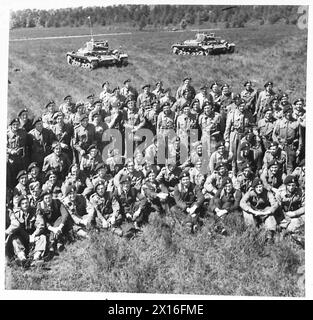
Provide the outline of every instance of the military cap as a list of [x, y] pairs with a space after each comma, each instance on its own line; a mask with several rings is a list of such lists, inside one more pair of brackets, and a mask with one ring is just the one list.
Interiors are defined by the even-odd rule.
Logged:
[[250, 144], [247, 142], [242, 142], [240, 146], [241, 148], [241, 150], [246, 150], [250, 149]]
[[170, 103], [167, 101], [163, 103], [161, 107], [163, 108], [165, 106], [170, 106]]
[[150, 88], [152, 86], [150, 84], [146, 84], [142, 86], [142, 89], [143, 91], [146, 87]]
[[75, 163], [71, 164], [71, 166], [69, 168], [68, 172], [71, 172], [72, 168], [76, 167], [76, 169], [77, 167], [79, 171], [79, 164]]
[[37, 162], [33, 162], [28, 166], [27, 171], [30, 172], [31, 170], [31, 169], [35, 168], [39, 168], [39, 166]]
[[269, 168], [274, 165], [280, 166], [279, 165], [279, 164], [277, 160], [275, 159], [274, 159], [270, 161], [267, 166]]
[[123, 183], [130, 183], [131, 181], [131, 180], [130, 176], [126, 175], [123, 175], [120, 180], [121, 185]]
[[101, 185], [105, 186], [105, 184], [103, 180], [99, 180], [95, 183], [94, 188], [94, 190], [97, 190], [97, 188], [100, 184]]
[[220, 86], [219, 85], [217, 82], [215, 82], [211, 84], [210, 89], [212, 89], [214, 85]]
[[80, 100], [78, 101], [77, 101], [75, 105], [75, 109], [77, 109], [77, 107], [82, 106], [86, 105], [85, 104], [84, 101]]
[[204, 108], [206, 106], [213, 107], [212, 103], [210, 101], [206, 100], [205, 102], [204, 100], [203, 107]]
[[288, 104], [284, 106], [283, 109], [283, 114], [290, 113], [288, 112], [293, 112], [293, 110], [290, 104]]
[[33, 121], [33, 126], [35, 126], [35, 124], [42, 121], [42, 118], [40, 117], [36, 117]]
[[230, 86], [226, 83], [222, 85], [221, 88], [222, 89], [226, 87], [229, 88]]
[[46, 109], [49, 105], [54, 104], [55, 104], [55, 101], [53, 100], [52, 100], [48, 101], [48, 102], [45, 106]]
[[190, 77], [186, 77], [183, 79], [183, 83], [184, 82], [187, 80], [191, 81], [193, 79]]
[[10, 125], [11, 125], [16, 122], [19, 123], [20, 123], [18, 118], [14, 118], [10, 121]]
[[176, 141], [180, 142], [181, 138], [178, 136], [176, 136], [174, 140], [175, 141]]
[[216, 150], [220, 148], [221, 146], [225, 147], [225, 145], [224, 141], [219, 141], [216, 145]]
[[66, 100], [69, 98], [73, 98], [72, 97], [71, 95], [66, 95], [68, 96], [65, 96], [63, 100], [65, 101]]
[[241, 98], [240, 94], [235, 94], [233, 98], [234, 101], [241, 99]]
[[20, 206], [21, 201], [24, 200], [28, 200], [28, 197], [25, 195], [20, 195], [19, 197], [18, 195], [17, 205]]
[[284, 183], [286, 185], [288, 185], [290, 183], [296, 183], [298, 182], [296, 177], [292, 175], [289, 175], [285, 178]]
[[221, 186], [224, 187], [225, 187], [226, 184], [231, 183], [232, 183], [232, 179], [229, 177], [224, 177], [222, 180]]
[[248, 83], [249, 84], [252, 86], [252, 82], [249, 80], [245, 82], [244, 85], [245, 87]]
[[80, 122], [81, 122], [86, 119], [88, 119], [88, 115], [87, 114], [83, 114], [80, 116], [80, 120], [79, 118]]
[[240, 172], [241, 170], [241, 172], [248, 168], [249, 169], [251, 170], [251, 165], [248, 161], [244, 161], [244, 162], [238, 165], [239, 169]]
[[263, 185], [263, 181], [259, 178], [255, 178], [252, 183], [251, 187], [254, 188], [259, 185]]
[[23, 170], [19, 171], [16, 178], [17, 178], [18, 181], [22, 176], [27, 176], [27, 174], [26, 170]]
[[270, 85], [274, 86], [273, 85], [273, 82], [271, 81], [267, 81], [264, 85], [264, 87], [266, 87]]
[[98, 163], [95, 168], [95, 172], [99, 171], [98, 170], [107, 168], [107, 165], [103, 163]]
[[69, 195], [71, 193], [76, 192], [76, 186], [71, 184], [67, 186], [64, 191], [64, 195], [65, 197]]
[[104, 88], [104, 86], [109, 85], [109, 82], [107, 81], [105, 81], [102, 85], [101, 87]]
[[29, 185], [29, 189], [31, 190], [33, 190], [37, 187], [40, 187], [40, 182], [38, 181], [33, 181], [35, 182], [31, 182]]
[[93, 94], [91, 94], [87, 96], [87, 99], [94, 98], [96, 96]]
[[156, 174], [155, 170], [153, 169], [151, 169], [147, 171], [146, 176], [147, 177], [152, 173]]
[[59, 116], [63, 117], [63, 113], [60, 111], [56, 112], [53, 114], [53, 119], [56, 120]]
[[101, 115], [99, 114], [101, 113], [97, 112], [93, 114], [92, 115], [91, 117], [93, 121], [94, 117], [99, 116]]
[[277, 141], [274, 141], [270, 142], [269, 148], [270, 147], [275, 146], [279, 147], [277, 146], [279, 145]]
[[131, 80], [130, 79], [126, 79], [123, 83], [124, 84], [128, 83], [126, 82], [131, 82]]
[[58, 186], [54, 186], [53, 190], [52, 191], [53, 194], [57, 194], [62, 193], [62, 191], [60, 187]]
[[216, 163], [214, 169], [217, 170], [222, 167], [223, 167], [227, 168], [227, 164], [225, 162], [221, 161], [220, 161]]
[[162, 85], [164, 83], [161, 81], [157, 81], [155, 85], [158, 86], [158, 85]]
[[272, 111], [272, 108], [270, 106], [266, 106], [268, 107], [265, 107], [263, 113], [264, 111], [264, 114], [268, 112], [269, 111], [273, 112]]
[[54, 141], [52, 144], [52, 149], [54, 149], [59, 146], [60, 147], [62, 148], [61, 143], [58, 141]]
[[200, 102], [199, 99], [196, 98], [192, 100], [191, 105], [195, 105], [193, 104], [198, 103]]
[[295, 104], [298, 102], [302, 102], [304, 105], [304, 99], [303, 98], [299, 98], [295, 100], [294, 103]]
[[206, 85], [202, 85], [200, 88], [200, 90], [206, 90], [207, 88], [207, 86]]
[[113, 93], [118, 90], [120, 89], [118, 85], [117, 87], [116, 87], [112, 90], [112, 94]]
[[52, 194], [52, 190], [49, 188], [44, 188], [41, 192], [41, 193], [39, 197], [40, 202], [41, 201], [45, 195], [50, 195]]
[[285, 98], [289, 98], [289, 95], [287, 93], [283, 93], [280, 98], [281, 98], [281, 99], [285, 97]]
[[182, 93], [182, 94], [189, 93], [191, 91], [187, 88], [185, 88]]
[[170, 88], [166, 88], [164, 91], [164, 93], [170, 92], [172, 90]]
[[102, 101], [98, 99], [99, 100], [94, 101], [93, 104], [94, 105], [98, 104], [99, 103], [103, 104], [102, 103]]
[[87, 152], [89, 152], [93, 149], [98, 149], [96, 144], [93, 144], [88, 147]]
[[47, 171], [45, 175], [45, 179], [46, 177], [48, 180], [51, 175], [56, 175], [57, 177], [56, 171], [54, 169], [50, 169], [52, 170]]
[[29, 109], [25, 108], [23, 109], [18, 113], [18, 117], [20, 117], [22, 113], [27, 112], [29, 111], [27, 110]]
[[189, 172], [187, 170], [183, 170], [185, 171], [182, 171], [179, 177], [180, 180], [185, 177], [191, 178], [190, 177]]
[[287, 107], [285, 106], [291, 107], [291, 104], [287, 101], [282, 101], [281, 104], [282, 107]]
[[238, 100], [239, 104], [246, 104], [246, 100], [245, 100], [241, 98], [239, 99]]
[[196, 141], [194, 144], [194, 148], [197, 148], [198, 146], [202, 146], [202, 142], [200, 141]]

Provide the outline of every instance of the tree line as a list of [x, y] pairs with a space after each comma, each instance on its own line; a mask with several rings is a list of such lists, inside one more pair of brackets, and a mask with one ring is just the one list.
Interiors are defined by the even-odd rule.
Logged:
[[45, 10], [29, 9], [15, 11], [11, 11], [10, 20], [10, 28], [25, 28], [42, 27], [46, 28], [53, 27], [77, 27], [84, 26], [89, 24], [89, 15], [93, 25], [104, 26], [114, 25], [123, 23], [135, 28], [143, 29], [148, 26], [158, 28], [168, 26], [176, 26], [180, 28], [184, 28], [189, 25], [196, 26], [223, 23], [226, 28], [231, 27], [244, 27], [247, 23], [268, 24], [274, 24], [280, 22], [288, 24], [296, 24], [299, 15], [297, 12], [299, 6], [235, 6], [191, 5], [114, 5], [116, 6], [96, 7], [84, 7]]

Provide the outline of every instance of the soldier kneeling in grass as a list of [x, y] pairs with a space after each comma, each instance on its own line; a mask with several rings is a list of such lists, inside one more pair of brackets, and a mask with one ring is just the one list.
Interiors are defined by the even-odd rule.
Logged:
[[96, 223], [96, 225], [102, 227], [103, 229], [107, 229], [111, 228], [113, 231], [120, 226], [122, 220], [122, 216], [120, 213], [120, 207], [119, 203], [116, 198], [113, 197], [113, 193], [107, 190], [107, 184], [103, 180], [99, 180], [95, 185], [95, 192], [90, 197], [87, 209], [88, 213], [92, 215]]
[[24, 265], [27, 261], [29, 257], [35, 264], [42, 260], [46, 249], [47, 241], [46, 236], [44, 233], [44, 222], [41, 216], [36, 214], [34, 208], [30, 207], [27, 196], [19, 196], [17, 202], [18, 207], [10, 212], [10, 224], [5, 232], [6, 236], [6, 247], [9, 258], [10, 256], [16, 257], [17, 263]]
[[190, 177], [188, 172], [184, 171], [180, 176], [180, 180], [179, 184], [175, 187], [174, 191], [174, 195], [175, 205], [171, 208], [171, 212], [175, 219], [177, 222], [177, 220], [186, 227], [188, 231], [192, 233], [196, 232], [199, 226], [199, 216], [201, 211], [203, 207], [204, 197], [201, 191], [201, 189], [190, 182]]
[[241, 191], [234, 188], [232, 180], [230, 177], [225, 177], [222, 182], [220, 189], [216, 193], [212, 202], [213, 209], [215, 221], [215, 225], [214, 230], [222, 234], [223, 235], [227, 235], [227, 232], [224, 221], [227, 215], [235, 215], [239, 216], [241, 215], [239, 206], [242, 195]]
[[246, 225], [249, 226], [260, 227], [258, 226], [264, 225], [265, 229], [267, 232], [267, 243], [274, 243], [274, 233], [275, 233], [277, 224], [274, 215], [278, 207], [278, 204], [272, 192], [269, 191], [264, 187], [263, 182], [260, 178], [255, 178], [252, 184], [250, 189], [242, 198], [240, 202], [240, 207], [242, 208], [244, 220]]

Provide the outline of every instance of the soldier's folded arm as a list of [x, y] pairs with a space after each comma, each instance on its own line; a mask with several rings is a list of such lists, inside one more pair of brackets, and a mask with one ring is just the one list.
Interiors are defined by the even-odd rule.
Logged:
[[187, 205], [181, 198], [180, 192], [179, 191], [177, 187], [177, 185], [174, 189], [174, 193], [173, 195], [177, 206], [184, 211], [185, 209], [186, 211]]

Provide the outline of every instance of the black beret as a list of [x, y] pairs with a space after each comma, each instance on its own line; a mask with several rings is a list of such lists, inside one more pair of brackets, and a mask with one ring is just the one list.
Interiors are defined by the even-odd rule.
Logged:
[[27, 170], [28, 172], [31, 171], [32, 168], [39, 168], [39, 166], [37, 162], [33, 162], [28, 166]]
[[60, 111], [56, 112], [53, 114], [53, 117], [54, 121], [57, 117], [62, 116], [63, 117], [64, 116], [62, 112]]
[[215, 165], [214, 169], [217, 170], [221, 167], [223, 167], [227, 168], [227, 164], [222, 161], [218, 162], [215, 164]]
[[23, 200], [28, 200], [28, 197], [25, 195], [21, 195], [18, 197], [17, 204], [19, 207], [21, 202]]
[[274, 141], [270, 142], [269, 148], [270, 147], [274, 146], [278, 147], [278, 145], [279, 145], [277, 141]]
[[274, 159], [270, 161], [267, 166], [269, 168], [274, 165], [280, 166], [279, 165], [279, 164], [277, 160], [275, 159]]
[[16, 178], [17, 178], [18, 181], [22, 176], [27, 176], [27, 174], [26, 170], [23, 170], [19, 171]]
[[96, 172], [101, 169], [103, 168], [103, 169], [108, 167], [103, 163], [98, 163], [95, 168], [95, 172]]
[[66, 95], [68, 96], [65, 96], [63, 100], [65, 101], [66, 100], [69, 98], [73, 98], [72, 97], [71, 95]]
[[49, 100], [45, 107], [46, 109], [49, 105], [54, 104], [55, 104], [55, 101], [54, 100], [50, 100], [50, 102]]
[[109, 82], [107, 81], [105, 81], [102, 85], [101, 87], [103, 88], [105, 85], [109, 85]]
[[91, 152], [89, 151], [93, 149], [98, 149], [96, 144], [93, 144], [89, 146], [87, 150], [87, 152]]
[[219, 85], [217, 82], [213, 82], [215, 83], [211, 84], [210, 89], [212, 89], [214, 85], [220, 86]]
[[284, 183], [286, 185], [290, 183], [296, 183], [298, 182], [296, 177], [292, 175], [289, 175], [285, 178]]
[[83, 114], [79, 117], [81, 118], [79, 119], [81, 123], [84, 119], [88, 119], [88, 115], [87, 114]]
[[179, 179], [181, 179], [185, 177], [189, 177], [188, 178], [190, 177], [189, 172], [185, 170], [186, 171], [182, 171], [179, 177]]
[[263, 185], [263, 181], [259, 178], [255, 178], [252, 183], [251, 187], [254, 188], [259, 185], [261, 185], [259, 184]]
[[95, 105], [99, 103], [103, 104], [102, 103], [102, 101], [100, 100], [95, 100], [93, 103], [93, 105]]
[[128, 83], [126, 82], [131, 82], [131, 80], [130, 79], [126, 79], [123, 83], [124, 84]]
[[273, 111], [271, 107], [269, 106], [268, 106], [264, 108], [263, 112], [264, 114], [269, 111], [273, 112], [271, 111]]
[[273, 87], [273, 82], [271, 81], [269, 81], [265, 83], [264, 86], [265, 87], [269, 86], [267, 85], [272, 85]]
[[117, 87], [116, 87], [112, 90], [112, 94], [113, 93], [118, 90], [120, 89], [118, 85]]
[[245, 161], [237, 166], [240, 168], [238, 168], [241, 172], [248, 168], [249, 169], [251, 170], [251, 164], [247, 161]]
[[295, 104], [299, 102], [303, 102], [301, 103], [304, 104], [304, 99], [303, 98], [299, 98], [295, 100], [294, 103]]
[[183, 79], [183, 83], [184, 82], [187, 80], [191, 81], [193, 79], [190, 77], [186, 77]]
[[16, 122], [20, 123], [20, 122], [18, 118], [14, 118], [10, 121], [10, 125], [11, 125]]
[[52, 190], [50, 188], [46, 188], [42, 190], [40, 196], [39, 195], [39, 200], [42, 200], [45, 195], [50, 195], [52, 194]]
[[91, 94], [87, 96], [87, 99], [94, 98], [96, 96], [93, 94]]
[[142, 86], [142, 90], [143, 89], [147, 87], [149, 87], [150, 89], [151, 85], [150, 84], [146, 84]]
[[71, 184], [67, 186], [64, 191], [64, 195], [65, 197], [69, 194], [73, 192], [76, 192], [76, 187], [73, 185]]
[[293, 110], [290, 104], [288, 104], [284, 106], [283, 109], [283, 114], [290, 113], [288, 112], [293, 112]]
[[224, 141], [219, 141], [216, 145], [216, 150], [222, 146], [225, 147], [225, 145]]
[[250, 144], [249, 143], [245, 141], [246, 142], [242, 142], [240, 146], [241, 147], [241, 151], [242, 150], [250, 149]]
[[94, 188], [95, 191], [99, 185], [101, 185], [105, 186], [105, 184], [103, 180], [99, 180], [95, 183]]
[[248, 84], [252, 85], [252, 82], [251, 81], [247, 81], [244, 83], [244, 87], [245, 86]]
[[52, 175], [56, 175], [57, 177], [57, 174], [55, 170], [52, 169], [48, 171], [47, 172], [45, 175], [45, 176], [47, 179]]
[[232, 183], [232, 179], [229, 177], [224, 177], [221, 184], [221, 187], [224, 187], [226, 184], [231, 183]]
[[155, 86], [160, 85], [164, 83], [161, 81], [157, 81], [155, 85], [157, 85]]
[[230, 86], [226, 83], [222, 85], [221, 88], [222, 89], [225, 87], [229, 88]]
[[126, 182], [131, 183], [131, 179], [130, 176], [126, 175], [123, 175], [120, 180], [120, 183], [125, 183]]
[[23, 109], [18, 113], [18, 117], [24, 112], [28, 112], [28, 109], [25, 108]]
[[200, 88], [200, 90], [206, 90], [207, 88], [207, 86], [206, 85], [202, 85]]
[[33, 121], [33, 126], [37, 123], [42, 121], [42, 118], [40, 117], [36, 117]]

